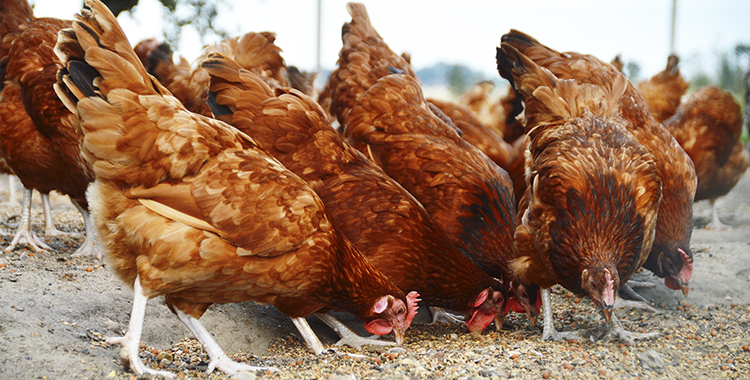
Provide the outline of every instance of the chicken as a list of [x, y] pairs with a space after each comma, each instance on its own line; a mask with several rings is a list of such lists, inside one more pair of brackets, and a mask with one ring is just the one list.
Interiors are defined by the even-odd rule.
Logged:
[[663, 123], [694, 162], [698, 179], [695, 201], [708, 199], [712, 207], [712, 220], [706, 228], [721, 229], [727, 228], [718, 217], [715, 202], [718, 197], [725, 195], [734, 187], [750, 164], [748, 154], [740, 140], [743, 120], [741, 109], [731, 94], [715, 86], [707, 86], [698, 90], [682, 102], [674, 115]]
[[360, 4], [351, 3], [347, 6], [353, 22], [343, 25], [344, 45], [340, 53], [339, 66], [332, 74], [327, 89], [332, 96], [331, 109], [344, 128], [344, 135], [349, 143], [377, 163], [381, 168], [414, 196], [425, 208], [455, 246], [488, 274], [503, 281], [506, 294], [510, 286], [510, 280], [502, 278], [505, 260], [511, 256], [515, 211], [515, 203], [509, 176], [483, 153], [460, 137], [458, 130], [443, 113], [425, 102], [420, 84], [409, 64], [390, 50], [371, 25], [365, 7]]
[[315, 99], [317, 98], [317, 91], [314, 86], [314, 83], [319, 74], [315, 72], [302, 72], [295, 66], [289, 66], [287, 69], [287, 74], [290, 86], [298, 90], [304, 94]]
[[525, 126], [516, 118], [520, 115], [524, 108], [522, 100], [513, 88], [510, 86], [506, 95], [500, 99], [500, 103], [506, 115], [504, 120], [496, 128], [501, 130], [506, 141], [513, 144], [525, 133]]
[[672, 54], [668, 58], [667, 65], [665, 69], [648, 80], [641, 82], [636, 87], [646, 102], [650, 112], [653, 117], [657, 122], [662, 123], [667, 119], [674, 115], [680, 103], [682, 97], [686, 92], [690, 84], [684, 80], [680, 73], [678, 67], [679, 59], [676, 55]]
[[479, 120], [509, 143], [514, 143], [524, 132], [524, 126], [514, 119], [522, 111], [523, 106], [511, 86], [507, 94], [498, 100], [492, 97], [491, 94], [494, 90], [495, 86], [491, 81], [483, 81], [465, 91], [461, 96], [458, 102], [460, 105], [465, 106], [475, 113]]
[[[622, 96], [619, 100], [619, 116], [627, 121], [626, 126], [635, 137], [636, 141], [644, 145], [656, 159], [663, 185], [662, 193], [663, 199], [659, 207], [655, 237], [650, 254], [643, 266], [659, 277], [665, 278], [665, 285], [671, 289], [681, 289], [687, 295], [693, 267], [693, 256], [689, 245], [692, 233], [692, 203], [695, 193], [697, 180], [693, 163], [684, 151], [664, 127], [653, 119], [647, 110], [647, 105], [635, 87], [628, 83]], [[608, 86], [622, 75], [616, 68], [592, 56], [572, 52], [560, 53], [543, 45], [533, 38], [518, 31], [513, 30], [502, 37], [502, 42], [514, 47], [541, 67], [546, 68], [560, 80], [572, 79], [581, 84]]]
[[[186, 59], [180, 58], [179, 64], [174, 63], [171, 49], [168, 44], [163, 43], [148, 53], [146, 69], [158, 79], [185, 105], [188, 110], [208, 116], [212, 116], [206, 100], [209, 84], [209, 76], [199, 67], [193, 69]], [[232, 52], [241, 51], [247, 53], [242, 55], [243, 59], [238, 61], [244, 68], [260, 75], [274, 85], [288, 86], [287, 70], [279, 47], [274, 44], [276, 34], [270, 32], [248, 33], [242, 36], [225, 39], [216, 44], [205, 47], [203, 55], [196, 60], [203, 61], [210, 52], [218, 52], [235, 59]]]
[[451, 102], [434, 99], [427, 99], [426, 101], [441, 110], [462, 133], [462, 138], [480, 150], [508, 173], [513, 182], [516, 203], [519, 201], [526, 187], [525, 170], [525, 154], [526, 146], [521, 139], [511, 145], [485, 124], [468, 108]]
[[458, 100], [458, 104], [466, 107], [473, 112], [479, 120], [489, 126], [494, 126], [501, 122], [505, 117], [504, 111], [497, 100], [491, 95], [495, 90], [495, 84], [491, 81], [481, 81], [463, 92]]
[[321, 201], [306, 182], [286, 169], [246, 135], [220, 121], [189, 112], [170, 92], [144, 70], [116, 20], [99, 0], [87, 0], [72, 28], [61, 30], [55, 50], [64, 64], [54, 88], [67, 107], [75, 113], [77, 131], [82, 135], [82, 155], [96, 175], [89, 192], [93, 213], [112, 271], [135, 291], [129, 331], [122, 337], [107, 340], [122, 345], [123, 364], [136, 372], [170, 376], [174, 374], [146, 368], [137, 355], [147, 299], [163, 295], [168, 306], [205, 347], [210, 359], [208, 371], [218, 369], [227, 373], [261, 368], [230, 361], [198, 320], [211, 304], [250, 301], [270, 303], [291, 317], [312, 350], [319, 353], [324, 349], [303, 318], [325, 306], [345, 310], [364, 321], [366, 330], [379, 336], [393, 331], [399, 344], [416, 311], [415, 294], [407, 296], [368, 262], [332, 224]]
[[505, 41], [507, 34], [497, 52], [498, 70], [503, 77], [509, 80], [524, 99], [527, 132], [530, 139], [529, 186], [520, 203], [515, 238], [516, 258], [511, 261], [511, 269], [524, 282], [536, 283], [541, 287], [544, 313], [544, 328], [542, 340], [580, 337], [577, 332], [559, 333], [554, 330], [549, 288], [558, 283], [578, 296], [589, 296], [608, 322], [608, 334], [625, 341], [652, 337], [656, 333], [638, 334], [625, 331], [613, 314], [616, 290], [646, 261], [654, 239], [657, 215], [662, 196], [662, 183], [654, 156], [642, 145], [637, 142], [625, 124], [630, 122], [621, 118], [620, 101], [629, 84], [623, 75], [614, 76], [610, 82], [597, 84], [581, 83], [575, 79], [561, 80]]
[[[47, 252], [51, 249], [31, 231], [30, 214], [32, 189], [37, 189], [48, 203], [48, 193], [54, 190], [69, 196], [72, 202], [84, 217], [86, 229], [86, 239], [76, 252], [76, 256], [91, 255], [102, 257], [98, 250], [86, 198], [86, 190], [93, 177], [85, 162], [80, 157], [78, 138], [69, 119], [70, 114], [57, 97], [52, 88], [60, 63], [53, 51], [58, 30], [70, 26], [70, 21], [48, 18], [35, 18], [26, 0], [1, 0], [0, 5], [0, 28], [5, 33], [2, 37], [3, 51], [7, 51], [2, 72], [3, 89], [0, 98], [0, 148], [7, 162], [24, 186], [21, 222], [12, 242], [5, 250], [10, 252], [20, 243], [24, 243], [35, 252]], [[48, 234], [55, 234], [56, 230], [52, 228], [48, 205], [45, 209]]]
[[[395, 70], [418, 80], [417, 76], [409, 62], [404, 56], [396, 55], [382, 39], [370, 22], [364, 5], [357, 3], [347, 3], [347, 8], [354, 21], [350, 23], [345, 23], [342, 29], [343, 46], [339, 54], [338, 68], [331, 73], [324, 89], [319, 96], [319, 102], [325, 111], [333, 115], [342, 127], [350, 110], [357, 102], [360, 97], [382, 77], [392, 74]], [[361, 65], [363, 69], [356, 73], [345, 68], [351, 63]]]
[[500, 284], [484, 272], [452, 245], [419, 202], [371, 161], [345, 142], [327, 120], [327, 115], [313, 99], [297, 91], [283, 88], [271, 89], [256, 75], [243, 69], [235, 62], [218, 54], [213, 54], [200, 65], [211, 75], [210, 95], [212, 108], [218, 118], [252, 136], [286, 167], [311, 184], [324, 203], [333, 223], [372, 263], [401, 289], [415, 290], [421, 295], [422, 303], [455, 311], [465, 316], [467, 328], [473, 333], [479, 333], [489, 325], [502, 308], [505, 301]]

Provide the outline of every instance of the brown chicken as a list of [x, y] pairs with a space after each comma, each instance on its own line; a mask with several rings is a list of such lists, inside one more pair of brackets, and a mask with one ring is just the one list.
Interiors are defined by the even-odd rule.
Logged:
[[324, 349], [303, 318], [326, 306], [345, 310], [364, 321], [367, 331], [380, 335], [394, 332], [399, 343], [415, 314], [414, 296], [408, 297], [370, 264], [332, 224], [323, 205], [309, 185], [260, 148], [253, 139], [222, 122], [190, 112], [144, 69], [110, 11], [99, 0], [87, 0], [72, 29], [61, 30], [56, 49], [65, 66], [58, 74], [55, 90], [77, 118], [76, 126], [82, 137], [82, 155], [90, 164], [96, 177], [89, 193], [98, 231], [102, 238], [112, 270], [127, 284], [133, 286], [135, 295], [129, 331], [123, 337], [108, 340], [122, 345], [123, 364], [138, 373], [171, 374], [146, 368], [137, 355], [147, 298], [163, 295], [168, 306], [203, 345], [210, 357], [209, 372], [216, 368], [228, 373], [259, 368], [234, 362], [225, 355], [198, 320], [212, 303], [255, 301], [272, 304], [292, 318], [313, 351], [320, 352]]
[[[517, 206], [527, 186], [525, 171], [525, 152], [528, 146], [528, 138], [520, 138], [511, 146], [496, 133], [479, 120], [469, 108], [450, 102], [433, 99], [427, 99], [429, 103], [441, 110], [462, 133], [462, 138], [480, 150], [508, 173], [513, 183], [514, 196]], [[506, 304], [505, 315], [511, 309], [517, 312], [528, 312], [533, 321], [541, 306], [541, 299], [536, 284], [524, 284], [517, 280], [506, 266], [503, 272], [503, 278], [512, 279], [511, 291], [515, 294], [523, 294], [526, 299], [535, 300], [532, 310], [525, 311], [523, 302], [518, 302], [514, 296]], [[504, 261], [510, 261], [510, 256]]]
[[673, 54], [668, 57], [667, 67], [663, 70], [649, 79], [638, 84], [637, 88], [648, 106], [650, 113], [657, 122], [662, 123], [667, 119], [674, 115], [680, 103], [682, 97], [688, 89], [689, 85], [680, 74], [678, 66], [679, 58]]
[[687, 98], [679, 107], [675, 115], [664, 122], [665, 126], [694, 162], [698, 179], [695, 201], [708, 199], [712, 207], [712, 220], [706, 228], [721, 229], [727, 228], [718, 217], [715, 202], [718, 197], [725, 195], [734, 187], [750, 164], [748, 154], [739, 138], [742, 132], [743, 119], [740, 107], [731, 94], [715, 86], [707, 86], [698, 90]]
[[489, 126], [494, 126], [499, 123], [505, 118], [505, 114], [496, 97], [491, 96], [495, 90], [495, 84], [490, 81], [481, 81], [468, 89], [461, 94], [458, 100], [458, 104], [466, 107], [474, 113], [479, 120]]
[[344, 141], [327, 120], [327, 115], [314, 100], [295, 90], [278, 88], [272, 91], [257, 75], [244, 70], [236, 63], [215, 53], [201, 65], [211, 76], [210, 97], [216, 100], [212, 109], [218, 118], [252, 136], [286, 167], [311, 184], [324, 203], [334, 224], [374, 265], [401, 289], [415, 290], [421, 295], [422, 303], [455, 311], [465, 316], [466, 326], [473, 333], [482, 332], [494, 319], [505, 303], [501, 285], [454, 247], [419, 202], [371, 161]]
[[[345, 23], [342, 29], [343, 46], [339, 54], [338, 68], [331, 73], [327, 83], [319, 98], [319, 102], [324, 109], [334, 116], [342, 127], [350, 110], [357, 102], [360, 97], [382, 77], [392, 74], [396, 70], [417, 80], [418, 78], [409, 62], [404, 56], [400, 56], [393, 52], [390, 48], [382, 39], [370, 22], [364, 5], [357, 3], [347, 3], [347, 10], [353, 18], [352, 23]], [[346, 68], [351, 63], [357, 64], [364, 69], [354, 73]]]
[[502, 137], [480, 120], [469, 108], [447, 101], [427, 98], [427, 102], [439, 108], [462, 133], [462, 138], [480, 150], [507, 172], [512, 180], [516, 202], [517, 204], [526, 189], [525, 168], [525, 152], [527, 145], [520, 138], [511, 145], [505, 141]]
[[[193, 69], [187, 60], [181, 57], [178, 63], [174, 63], [172, 50], [168, 44], [163, 43], [154, 49], [147, 50], [147, 71], [153, 75], [179, 99], [190, 111], [207, 116], [212, 116], [207, 100], [209, 81], [207, 73], [199, 66]], [[196, 61], [201, 62], [210, 52], [217, 52], [232, 58], [243, 58], [238, 60], [242, 67], [260, 75], [274, 85], [288, 86], [287, 68], [281, 55], [281, 49], [273, 43], [276, 37], [274, 33], [268, 32], [255, 33], [251, 32], [239, 37], [228, 38], [216, 44], [205, 47], [204, 52]], [[237, 50], [246, 53], [239, 57], [233, 55]]]
[[351, 3], [347, 5], [353, 21], [343, 26], [344, 45], [340, 53], [339, 66], [332, 74], [327, 89], [332, 95], [331, 109], [342, 124], [347, 141], [374, 161], [391, 177], [397, 181], [421, 203], [455, 246], [490, 275], [501, 280], [508, 291], [510, 280], [502, 278], [506, 260], [511, 256], [515, 211], [515, 203], [509, 176], [483, 153], [460, 137], [457, 129], [442, 112], [426, 104], [419, 81], [412, 75], [413, 71], [408, 63], [390, 50], [371, 25], [365, 7], [360, 4]]
[[[687, 295], [693, 264], [693, 258], [689, 243], [692, 233], [692, 203], [696, 188], [696, 175], [692, 161], [665, 128], [651, 117], [644, 100], [634, 86], [628, 83], [616, 109], [630, 131], [639, 143], [643, 144], [655, 156], [663, 186], [663, 199], [659, 207], [655, 238], [650, 254], [643, 266], [658, 276], [664, 278], [666, 286], [672, 289], [680, 289]], [[501, 38], [503, 43], [514, 47], [538, 65], [547, 69], [560, 80], [572, 79], [581, 84], [589, 84], [602, 87], [610, 86], [622, 75], [616, 68], [592, 56], [572, 52], [560, 53], [543, 45], [533, 38], [518, 31], [513, 30]]]
[[5, 33], [2, 37], [3, 51], [7, 51], [1, 76], [3, 85], [0, 97], [0, 150], [4, 153], [4, 157], [25, 187], [22, 208], [22, 218], [17, 232], [6, 251], [12, 250], [21, 242], [36, 252], [46, 252], [51, 249], [31, 232], [30, 213], [32, 189], [38, 190], [43, 196], [47, 221], [47, 233], [54, 234], [56, 230], [50, 230], [51, 220], [48, 209], [48, 195], [53, 189], [68, 196], [84, 218], [87, 232], [85, 241], [77, 250], [75, 255], [101, 255], [98, 250], [85, 194], [88, 184], [94, 179], [85, 162], [81, 159], [78, 138], [69, 118], [71, 114], [58, 99], [52, 88], [60, 62], [53, 52], [58, 30], [70, 26], [71, 22], [52, 18], [35, 18], [26, 0], [1, 0], [0, 5], [0, 29]]
[[614, 76], [612, 82], [597, 84], [580, 83], [574, 79], [560, 80], [504, 41], [497, 51], [498, 70], [524, 98], [530, 147], [530, 185], [520, 203], [515, 234], [516, 257], [510, 267], [521, 280], [538, 284], [542, 289], [544, 328], [542, 339], [567, 339], [578, 336], [577, 332], [557, 333], [553, 327], [550, 288], [557, 283], [579, 296], [589, 296], [602, 311], [609, 327], [608, 333], [628, 342], [655, 335], [630, 333], [624, 330], [613, 314], [616, 291], [643, 263], [648, 256], [654, 237], [662, 184], [654, 157], [647, 149], [636, 141], [621, 117], [620, 100], [627, 88], [628, 82], [623, 75]]
[[514, 118], [523, 110], [523, 105], [512, 87], [508, 87], [508, 93], [503, 97], [498, 100], [491, 95], [495, 87], [493, 83], [489, 81], [483, 81], [473, 86], [462, 94], [458, 102], [460, 105], [465, 106], [475, 113], [479, 120], [509, 143], [514, 143], [520, 136], [524, 134], [524, 126]]

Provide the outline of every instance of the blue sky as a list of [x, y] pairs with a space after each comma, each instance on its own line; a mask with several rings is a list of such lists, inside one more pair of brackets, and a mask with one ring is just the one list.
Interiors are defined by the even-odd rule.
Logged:
[[[642, 76], [649, 76], [661, 70], [669, 53], [669, 43], [672, 0], [547, 0], [507, 1], [379, 0], [364, 1], [374, 25], [395, 52], [411, 52], [413, 65], [418, 69], [440, 62], [464, 64], [491, 77], [496, 75], [494, 55], [501, 36], [512, 28], [528, 33], [555, 50], [592, 54], [606, 61], [621, 53], [625, 61], [634, 61], [640, 64]], [[738, 43], [750, 44], [750, 0], [678, 0], [675, 49], [682, 59], [681, 69], [688, 77], [701, 70], [712, 74], [716, 66], [715, 55], [731, 49]], [[276, 43], [283, 49], [286, 62], [311, 71], [316, 65], [317, 0], [225, 0], [226, 7], [220, 8], [219, 24], [234, 35], [250, 31], [274, 31], [278, 36]], [[340, 33], [342, 24], [350, 19], [345, 8], [346, 1], [322, 0], [322, 68], [334, 68], [341, 44]], [[157, 0], [141, 0], [132, 16], [123, 13], [119, 19], [131, 42], [162, 34], [162, 12]], [[83, 0], [32, 0], [37, 15], [69, 18], [80, 9]], [[195, 32], [186, 29], [179, 53], [191, 60], [198, 56], [202, 43]]]

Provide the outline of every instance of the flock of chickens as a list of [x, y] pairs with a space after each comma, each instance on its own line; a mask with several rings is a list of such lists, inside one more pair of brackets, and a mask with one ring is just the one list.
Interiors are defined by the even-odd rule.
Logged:
[[20, 243], [39, 251], [50, 249], [31, 232], [29, 221], [32, 188], [45, 195], [54, 190], [68, 195], [86, 219], [86, 239], [76, 255], [105, 255], [113, 271], [135, 291], [130, 326], [125, 336], [108, 340], [121, 346], [122, 364], [136, 372], [174, 376], [143, 365], [138, 350], [147, 299], [163, 295], [169, 307], [204, 346], [211, 359], [209, 370], [232, 372], [263, 369], [230, 360], [198, 320], [212, 303], [255, 301], [271, 304], [292, 318], [312, 352], [321, 353], [325, 349], [304, 319], [313, 314], [333, 328], [349, 346], [393, 343], [356, 336], [327, 311], [347, 311], [363, 321], [367, 331], [378, 336], [392, 333], [400, 344], [421, 302], [436, 316], [463, 319], [469, 331], [477, 335], [494, 321], [497, 329], [509, 311], [526, 313], [533, 323], [543, 309], [543, 339], [570, 339], [577, 331], [554, 331], [549, 287], [558, 284], [601, 307], [612, 336], [627, 341], [654, 336], [624, 331], [613, 312], [618, 292], [638, 298], [626, 282], [642, 266], [686, 294], [694, 263], [690, 246], [693, 201], [726, 195], [748, 166], [748, 153], [738, 142], [743, 118], [733, 97], [714, 87], [702, 89], [681, 101], [688, 84], [679, 76], [676, 57], [671, 57], [666, 70], [636, 88], [612, 65], [579, 53], [559, 53], [515, 29], [503, 36], [496, 55], [499, 74], [513, 84], [507, 98], [487, 105], [486, 84], [465, 95], [463, 105], [425, 98], [408, 56], [395, 54], [373, 28], [363, 4], [348, 4], [352, 21], [344, 25], [339, 63], [322, 92], [315, 94], [309, 77], [284, 64], [273, 33], [251, 33], [208, 46], [195, 69], [185, 59], [174, 63], [170, 47], [149, 39], [132, 48], [111, 12], [97, 0], [89, 0], [74, 21], [34, 17], [27, 0], [0, 0], [0, 145], [2, 157], [25, 186], [22, 223], [8, 251]]

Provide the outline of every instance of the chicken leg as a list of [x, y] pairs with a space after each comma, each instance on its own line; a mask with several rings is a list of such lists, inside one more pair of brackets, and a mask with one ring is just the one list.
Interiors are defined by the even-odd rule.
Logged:
[[[542, 289], [542, 297], [544, 317], [544, 328], [542, 337], [542, 341], [547, 340], [577, 339], [582, 340], [583, 336], [578, 331], [564, 332], [559, 332], [554, 329], [551, 305], [550, 288]], [[635, 333], [626, 331], [613, 313], [611, 321], [605, 324], [605, 332], [600, 336], [599, 340], [605, 337], [615, 338], [632, 345], [635, 340], [647, 339], [658, 335], [658, 332], [646, 333]]]
[[176, 374], [166, 371], [161, 371], [146, 367], [139, 357], [139, 350], [140, 340], [145, 314], [145, 310], [148, 299], [143, 293], [139, 277], [137, 276], [134, 283], [134, 293], [133, 308], [131, 313], [131, 317], [127, 333], [121, 337], [110, 337], [105, 340], [109, 344], [118, 344], [122, 347], [120, 355], [123, 366], [130, 369], [134, 372], [139, 375], [146, 373], [153, 375], [160, 375], [169, 378], [174, 378]]
[[338, 346], [346, 345], [361, 350], [363, 345], [372, 345], [393, 346], [397, 344], [395, 342], [382, 340], [372, 337], [368, 338], [359, 336], [345, 325], [329, 313], [314, 313], [315, 316], [335, 331], [341, 338], [335, 345]]
[[582, 336], [577, 332], [559, 332], [555, 330], [553, 320], [551, 297], [551, 292], [549, 288], [541, 289], [541, 293], [543, 313], [543, 328], [542, 341], [551, 340], [577, 339], [582, 340]]
[[62, 232], [55, 227], [52, 216], [49, 195], [49, 193], [41, 193], [45, 222], [45, 237], [68, 236], [77, 236], [80, 234]]
[[71, 202], [83, 216], [85, 228], [85, 240], [72, 256], [76, 257], [85, 256], [94, 256], [98, 259], [102, 259], [102, 254], [98, 246], [98, 240], [96, 234], [96, 230], [93, 219], [90, 213], [82, 208], [77, 201], [71, 198]]
[[295, 318], [291, 318], [292, 322], [296, 326], [303, 338], [309, 350], [316, 355], [320, 355], [326, 351], [319, 339], [309, 325], [305, 318], [299, 317]]
[[237, 362], [227, 356], [198, 319], [188, 315], [176, 308], [173, 308], [177, 316], [203, 346], [210, 358], [210, 362], [206, 373], [210, 374], [214, 369], [218, 369], [228, 375], [243, 371], [255, 371], [264, 370], [276, 372], [278, 369], [274, 367], [259, 367]]
[[440, 307], [436, 307], [430, 306], [429, 309], [432, 316], [432, 324], [440, 323], [455, 324], [460, 324], [465, 322], [463, 316], [459, 316], [448, 312], [444, 309]]
[[709, 200], [712, 210], [712, 220], [705, 228], [709, 230], [725, 230], [730, 228], [730, 226], [723, 224], [719, 218], [716, 205], [716, 198], [712, 198]]
[[610, 339], [616, 338], [624, 342], [632, 345], [634, 342], [634, 340], [639, 340], [646, 339], [658, 336], [658, 332], [644, 333], [637, 333], [626, 331], [613, 313], [610, 323], [607, 323], [606, 332], [604, 336]]
[[3, 250], [8, 253], [14, 250], [18, 244], [23, 244], [36, 253], [42, 253], [49, 254], [52, 249], [34, 234], [31, 228], [31, 212], [32, 190], [24, 187], [21, 211], [21, 221], [17, 230], [9, 246]]

